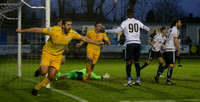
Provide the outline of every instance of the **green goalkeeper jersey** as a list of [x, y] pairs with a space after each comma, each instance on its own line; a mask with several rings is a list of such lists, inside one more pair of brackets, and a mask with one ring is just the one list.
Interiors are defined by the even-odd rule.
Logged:
[[[83, 79], [83, 77], [86, 73], [86, 69], [81, 69], [83, 70], [75, 70], [68, 72], [70, 73], [66, 73], [64, 74], [68, 77], [66, 78], [73, 79]], [[94, 78], [95, 79], [100, 79], [103, 77], [98, 75], [96, 75], [93, 71], [90, 75], [90, 77]], [[59, 71], [56, 75], [58, 77], [60, 77], [62, 75]], [[81, 73], [82, 73], [82, 74], [81, 75]]]

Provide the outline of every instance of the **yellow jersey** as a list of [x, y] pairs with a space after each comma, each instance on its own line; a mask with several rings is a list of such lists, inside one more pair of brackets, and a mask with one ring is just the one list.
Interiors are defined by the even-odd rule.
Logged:
[[57, 26], [55, 26], [51, 27], [52, 32], [54, 30], [61, 30], [61, 27]]
[[54, 55], [58, 55], [62, 54], [69, 43], [72, 39], [80, 39], [81, 35], [77, 33], [77, 32], [72, 29], [70, 31], [67, 35], [62, 33], [62, 31], [61, 27], [55, 27], [57, 28], [50, 27], [49, 28], [45, 28], [43, 29], [44, 33], [50, 36], [50, 37], [44, 46], [42, 50]]
[[[107, 33], [102, 33], [96, 34], [95, 30], [91, 30], [93, 31], [88, 32], [87, 37], [88, 37], [93, 40], [96, 41], [100, 42], [104, 40], [106, 40], [107, 42], [108, 38], [106, 34]], [[100, 50], [101, 46], [96, 45], [92, 44], [88, 44], [87, 46], [87, 50], [89, 48], [91, 48], [95, 50]]]

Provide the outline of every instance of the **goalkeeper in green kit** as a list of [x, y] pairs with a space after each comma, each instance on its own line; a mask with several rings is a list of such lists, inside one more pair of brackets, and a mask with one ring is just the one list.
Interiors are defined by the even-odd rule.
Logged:
[[[58, 70], [58, 74], [57, 72], [56, 77], [58, 77], [60, 79], [73, 79], [82, 80], [84, 75], [86, 74], [86, 69], [81, 69], [83, 70], [75, 70], [68, 72], [70, 73], [61, 74]], [[96, 75], [93, 71], [90, 75], [91, 78], [95, 79], [99, 79], [110, 78], [110, 76], [107, 72], [105, 75], [102, 76]]]

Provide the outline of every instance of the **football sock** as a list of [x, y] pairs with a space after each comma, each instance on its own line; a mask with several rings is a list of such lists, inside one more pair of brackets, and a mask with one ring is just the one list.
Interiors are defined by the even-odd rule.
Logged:
[[39, 90], [47, 85], [50, 81], [46, 76], [39, 84], [35, 86], [35, 90]]
[[140, 77], [137, 77], [136, 82], [139, 83], [140, 83]]
[[163, 65], [159, 71], [158, 70], [157, 76], [161, 75], [164, 71], [164, 70], [168, 68], [165, 64], [164, 67]]
[[173, 67], [170, 66], [167, 73], [167, 81], [170, 81], [172, 75], [173, 69]]
[[180, 64], [180, 56], [177, 56], [178, 62], [179, 66]]
[[87, 75], [84, 79], [83, 77], [83, 82], [86, 82], [88, 78], [88, 77]]
[[92, 65], [88, 63], [87, 62], [87, 66], [85, 67], [87, 67], [86, 70], [86, 74], [89, 75], [90, 75], [90, 74], [93, 70], [92, 69]]
[[[159, 72], [162, 68], [163, 63], [159, 63], [158, 69], [157, 72], [158, 74]], [[161, 74], [162, 74], [162, 73], [161, 72]]]
[[140, 68], [139, 61], [138, 63], [134, 63], [136, 70], [137, 76], [137, 80], [135, 81], [139, 82], [140, 80]]
[[131, 79], [131, 66], [133, 65], [129, 64], [126, 64], [126, 70], [127, 78], [129, 78], [130, 77]]
[[128, 84], [131, 84], [131, 77], [128, 77]]
[[146, 62], [141, 66], [141, 70], [142, 69], [150, 64], [146, 64], [148, 63]]

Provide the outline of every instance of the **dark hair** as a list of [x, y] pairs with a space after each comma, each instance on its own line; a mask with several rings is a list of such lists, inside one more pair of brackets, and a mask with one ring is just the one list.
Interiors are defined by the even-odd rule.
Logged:
[[64, 18], [62, 21], [62, 25], [65, 25], [67, 21], [68, 22], [72, 22], [72, 20], [68, 18]]
[[62, 18], [57, 18], [56, 21], [57, 24], [59, 22], [62, 21]]
[[133, 13], [133, 8], [128, 8], [127, 11], [127, 13]]
[[128, 18], [132, 18], [134, 13], [133, 10], [133, 8], [128, 8], [127, 10], [127, 14]]
[[165, 27], [161, 27], [161, 33], [162, 31], [163, 30], [167, 28]]
[[96, 27], [96, 25], [101, 23], [102, 22], [98, 21], [93, 25]]
[[171, 28], [177, 24], [175, 23], [178, 23], [180, 19], [175, 18], [171, 21], [170, 26]]

